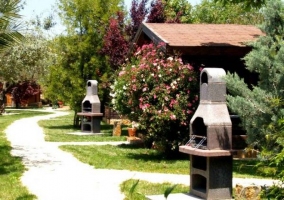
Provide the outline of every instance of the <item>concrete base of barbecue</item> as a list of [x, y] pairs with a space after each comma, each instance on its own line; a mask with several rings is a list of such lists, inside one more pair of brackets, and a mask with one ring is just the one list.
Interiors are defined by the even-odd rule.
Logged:
[[206, 150], [198, 149], [188, 146], [180, 146], [179, 151], [190, 155], [190, 194], [195, 195], [204, 199], [232, 199], [232, 156], [233, 152], [228, 150]]
[[79, 116], [81, 116], [81, 131], [83, 132], [96, 133], [96, 134], [100, 133], [100, 124], [102, 119], [103, 113], [95, 113], [81, 112], [76, 114]]

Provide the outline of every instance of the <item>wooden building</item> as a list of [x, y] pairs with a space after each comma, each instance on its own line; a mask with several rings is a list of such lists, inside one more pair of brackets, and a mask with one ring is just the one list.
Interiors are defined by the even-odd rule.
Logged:
[[134, 42], [139, 46], [152, 42], [156, 44], [163, 42], [165, 44], [164, 51], [170, 55], [177, 53], [179, 53], [185, 63], [189, 63], [196, 68], [203, 67], [218, 67], [223, 68], [227, 71], [232, 72], [237, 72], [241, 77], [245, 78], [246, 83], [255, 83], [256, 76], [250, 73], [245, 69], [244, 62], [242, 59], [247, 53], [251, 51], [251, 47], [247, 45], [250, 42], [256, 40], [259, 36], [264, 35], [260, 29], [255, 26], [249, 25], [219, 24], [183, 24], [161, 23], [142, 23], [135, 37]]

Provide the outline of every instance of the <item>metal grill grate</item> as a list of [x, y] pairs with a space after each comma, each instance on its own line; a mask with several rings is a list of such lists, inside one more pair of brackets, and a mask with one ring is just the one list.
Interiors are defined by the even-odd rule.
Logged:
[[[184, 145], [189, 146], [190, 146], [197, 149], [201, 149], [206, 150], [207, 148], [207, 146], [202, 144], [206, 141], [207, 138], [204, 136], [195, 135], [191, 135], [189, 141]], [[201, 140], [198, 141], [196, 140], [197, 138]]]

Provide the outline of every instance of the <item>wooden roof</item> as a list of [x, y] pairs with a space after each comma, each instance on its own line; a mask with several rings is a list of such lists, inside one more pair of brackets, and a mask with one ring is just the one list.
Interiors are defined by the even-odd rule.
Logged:
[[143, 32], [147, 34], [150, 39], [158, 38], [170, 46], [232, 46], [245, 46], [245, 43], [254, 40], [258, 37], [263, 34], [260, 29], [255, 26], [249, 25], [222, 24], [183, 24], [161, 23], [143, 23], [141, 28]]
[[[161, 42], [165, 43], [167, 49], [172, 49], [190, 52], [194, 53], [196, 49], [200, 50], [200, 47], [215, 47], [214, 49], [220, 49], [223, 47], [227, 47], [224, 49], [229, 49], [230, 51], [239, 47], [243, 48], [247, 48], [246, 43], [254, 40], [260, 36], [260, 35], [264, 35], [260, 29], [255, 26], [249, 25], [221, 24], [183, 24], [161, 23], [142, 23], [135, 37], [134, 42], [138, 44], [143, 44], [146, 38], [151, 40], [155, 43]], [[199, 47], [199, 48], [192, 48], [194, 47]]]

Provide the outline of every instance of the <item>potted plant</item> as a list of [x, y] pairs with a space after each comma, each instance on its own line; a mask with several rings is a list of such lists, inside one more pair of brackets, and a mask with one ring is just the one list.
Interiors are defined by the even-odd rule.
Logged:
[[130, 127], [128, 127], [128, 133], [129, 137], [135, 137], [136, 135], [137, 127], [139, 126], [138, 123], [137, 123], [134, 121], [132, 121], [130, 125]]

